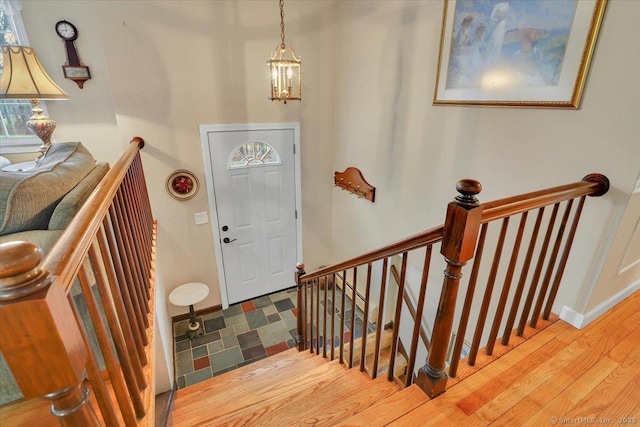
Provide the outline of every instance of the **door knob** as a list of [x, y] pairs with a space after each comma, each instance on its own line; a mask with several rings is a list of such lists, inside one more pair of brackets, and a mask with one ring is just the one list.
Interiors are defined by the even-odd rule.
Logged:
[[229, 229], [228, 226], [226, 226], [226, 225], [222, 227], [222, 231], [226, 232]]
[[227, 237], [226, 236], [223, 240], [224, 243], [230, 243], [236, 240], [238, 239], [233, 239], [231, 240]]

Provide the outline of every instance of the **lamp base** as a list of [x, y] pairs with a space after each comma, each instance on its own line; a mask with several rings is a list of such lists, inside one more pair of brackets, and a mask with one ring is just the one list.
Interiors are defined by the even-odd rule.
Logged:
[[26, 124], [29, 130], [41, 139], [42, 143], [38, 150], [39, 154], [36, 159], [42, 158], [46, 153], [51, 145], [50, 140], [53, 133], [56, 127], [56, 122], [44, 114], [42, 108], [40, 108], [38, 99], [32, 99], [30, 102], [32, 106], [32, 115]]

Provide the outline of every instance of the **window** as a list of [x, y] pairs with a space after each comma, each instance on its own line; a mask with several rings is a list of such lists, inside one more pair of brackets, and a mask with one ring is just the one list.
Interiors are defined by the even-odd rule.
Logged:
[[[27, 129], [26, 123], [31, 116], [31, 106], [28, 100], [4, 99], [0, 101], [0, 154], [4, 154], [35, 151], [41, 144], [40, 140]], [[0, 44], [23, 45], [29, 45], [21, 13], [21, 2], [15, 1], [0, 0]], [[2, 55], [0, 52], [0, 77], [4, 67]], [[46, 108], [42, 101], [40, 105], [46, 112]]]
[[278, 152], [268, 143], [260, 141], [251, 141], [240, 145], [233, 150], [228, 160], [228, 169], [242, 168], [247, 167], [281, 164], [281, 160]]

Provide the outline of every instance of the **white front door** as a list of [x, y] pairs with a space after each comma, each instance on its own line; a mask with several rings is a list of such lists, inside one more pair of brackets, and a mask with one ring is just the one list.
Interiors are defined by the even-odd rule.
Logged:
[[223, 306], [246, 300], [294, 286], [293, 274], [298, 257], [298, 233], [296, 185], [300, 178], [296, 175], [295, 146], [299, 136], [299, 125], [277, 124], [273, 125], [237, 125], [201, 126], [201, 134], [210, 203], [212, 207], [211, 215], [216, 248]]

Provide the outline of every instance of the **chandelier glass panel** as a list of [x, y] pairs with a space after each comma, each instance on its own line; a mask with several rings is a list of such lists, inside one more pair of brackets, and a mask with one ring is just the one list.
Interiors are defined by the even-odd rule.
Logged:
[[286, 102], [290, 100], [301, 100], [301, 58], [295, 54], [293, 48], [286, 46], [285, 41], [284, 18], [284, 0], [280, 0], [281, 34], [281, 44], [276, 47], [268, 62], [270, 67], [271, 83], [271, 100], [280, 100]]

